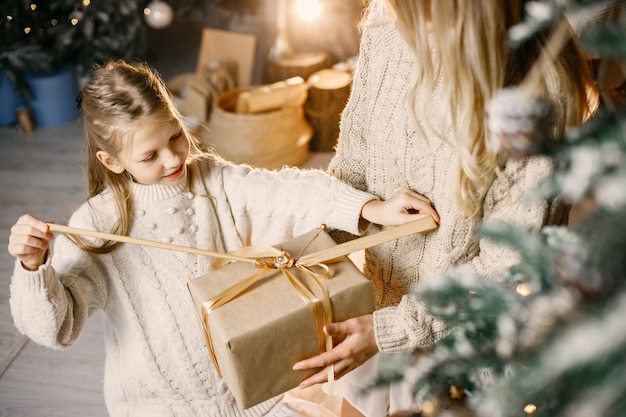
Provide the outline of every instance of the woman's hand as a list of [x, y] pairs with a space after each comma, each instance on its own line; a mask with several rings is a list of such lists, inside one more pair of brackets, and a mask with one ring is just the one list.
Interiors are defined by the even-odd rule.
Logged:
[[14, 226], [12, 226], [9, 238], [8, 250], [11, 255], [20, 260], [24, 268], [33, 271], [37, 269], [45, 262], [50, 243], [54, 236], [46, 223], [29, 215], [23, 215], [18, 220]]
[[[342, 341], [329, 352], [326, 352], [311, 358], [300, 361], [293, 366], [293, 370], [299, 370], [324, 367], [334, 364], [335, 377], [339, 378], [361, 365], [377, 353], [378, 348], [375, 340], [373, 318], [373, 314], [368, 314], [341, 322], [329, 324], [324, 327], [324, 332], [329, 336]], [[316, 384], [326, 382], [328, 378], [327, 371], [323, 370], [300, 382], [299, 387], [304, 388]]]
[[425, 197], [409, 189], [404, 189], [386, 200], [371, 200], [363, 206], [361, 213], [362, 218], [376, 224], [387, 226], [397, 226], [429, 216], [431, 216], [438, 224], [440, 220], [438, 213], [432, 206], [431, 202]]

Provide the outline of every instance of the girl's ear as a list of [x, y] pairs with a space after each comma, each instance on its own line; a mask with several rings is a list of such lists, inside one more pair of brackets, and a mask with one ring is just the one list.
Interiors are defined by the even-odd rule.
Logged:
[[99, 161], [108, 169], [114, 173], [119, 174], [124, 173], [125, 169], [119, 162], [118, 160], [106, 152], [102, 151], [97, 151], [96, 155]]

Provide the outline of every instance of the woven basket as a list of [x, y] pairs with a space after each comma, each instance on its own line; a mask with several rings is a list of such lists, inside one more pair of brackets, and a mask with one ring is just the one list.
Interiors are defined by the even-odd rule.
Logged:
[[244, 89], [233, 89], [221, 95], [213, 107], [208, 124], [206, 129], [201, 129], [199, 133], [204, 142], [218, 154], [224, 158], [233, 162], [247, 164], [257, 167], [272, 169], [279, 169], [285, 166], [297, 166], [305, 162], [309, 154], [309, 143], [313, 134], [313, 129], [304, 116], [303, 104], [306, 99], [306, 91], [303, 97], [298, 103], [273, 111], [255, 114], [233, 113], [239, 95]]

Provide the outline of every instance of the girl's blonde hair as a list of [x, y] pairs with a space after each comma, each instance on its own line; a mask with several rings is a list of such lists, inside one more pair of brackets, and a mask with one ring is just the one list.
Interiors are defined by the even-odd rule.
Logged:
[[[426, 114], [428, 101], [419, 99], [417, 91], [434, 90], [441, 71], [443, 71], [445, 83], [442, 87], [442, 111], [450, 113], [460, 166], [457, 184], [457, 198], [468, 216], [481, 215], [484, 193], [499, 172], [497, 156], [487, 151], [485, 136], [486, 103], [503, 87], [520, 84], [539, 55], [549, 33], [541, 33], [519, 48], [512, 50], [507, 46], [507, 30], [522, 20], [525, 0], [386, 0], [398, 28], [420, 63], [414, 87], [407, 98], [416, 127], [424, 135], [423, 127], [417, 121], [417, 114]], [[577, 125], [591, 112], [587, 95], [588, 88], [594, 85], [588, 65], [573, 36], [554, 64], [555, 68], [561, 68], [568, 76], [563, 87], [572, 100], [567, 106], [563, 126]], [[425, 124], [429, 120], [419, 120]]]
[[[143, 63], [129, 63], [122, 61], [111, 61], [92, 70], [90, 79], [81, 91], [79, 97], [86, 141], [85, 152], [88, 183], [88, 198], [94, 197], [107, 189], [115, 196], [118, 215], [116, 226], [109, 232], [127, 236], [131, 226], [133, 203], [130, 185], [132, 179], [128, 173], [116, 174], [107, 169], [96, 157], [97, 151], [103, 151], [113, 156], [117, 156], [124, 146], [129, 146], [138, 123], [150, 118], [168, 122], [175, 121], [179, 124], [190, 144], [188, 162], [205, 154], [205, 150], [200, 141], [186, 128], [182, 116], [175, 106], [170, 94], [162, 80], [152, 68]], [[100, 245], [95, 245], [77, 236], [71, 236], [72, 241], [85, 250], [98, 253], [107, 253], [114, 249], [119, 243], [107, 241]], [[187, 180], [191, 181], [191, 173]]]

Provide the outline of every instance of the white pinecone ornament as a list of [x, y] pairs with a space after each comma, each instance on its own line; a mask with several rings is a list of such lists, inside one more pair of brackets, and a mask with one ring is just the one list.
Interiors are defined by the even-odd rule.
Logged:
[[517, 158], [541, 152], [549, 135], [551, 111], [549, 103], [543, 99], [529, 96], [527, 92], [518, 87], [504, 88], [492, 99], [486, 105], [487, 119], [487, 127], [486, 144], [489, 151], [504, 158]]

